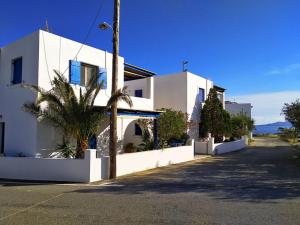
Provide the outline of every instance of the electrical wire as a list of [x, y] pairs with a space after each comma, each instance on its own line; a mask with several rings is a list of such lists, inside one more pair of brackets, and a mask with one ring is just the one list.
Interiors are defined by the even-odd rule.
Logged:
[[[100, 4], [95, 16], [92, 22], [84, 39], [73, 60], [75, 60], [79, 54], [87, 40], [99, 16], [102, 11], [104, 3], [105, 0], [102, 0], [102, 3]], [[64, 71], [62, 74], [63, 76], [69, 68], [69, 65]]]
[[49, 71], [49, 67], [47, 58], [46, 49], [44, 36], [44, 32], [43, 34], [44, 31], [40, 32], [42, 33], [43, 45], [44, 50], [44, 54], [46, 65], [48, 77], [51, 85], [52, 87], [52, 82]]

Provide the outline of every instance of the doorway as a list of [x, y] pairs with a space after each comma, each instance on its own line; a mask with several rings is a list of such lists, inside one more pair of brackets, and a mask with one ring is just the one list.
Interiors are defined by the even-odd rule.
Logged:
[[4, 152], [4, 140], [5, 128], [5, 124], [4, 122], [0, 122], [0, 154], [3, 154]]

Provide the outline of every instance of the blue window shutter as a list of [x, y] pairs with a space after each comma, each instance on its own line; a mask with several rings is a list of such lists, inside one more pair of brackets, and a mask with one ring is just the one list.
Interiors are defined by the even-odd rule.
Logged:
[[13, 60], [13, 78], [12, 82], [13, 84], [17, 84], [22, 83], [22, 58], [18, 58], [18, 59]]
[[69, 79], [70, 83], [74, 84], [78, 84], [79, 86], [80, 82], [80, 63], [81, 62], [77, 61], [70, 60], [69, 63]]
[[137, 89], [139, 90], [135, 90], [135, 97], [141, 97], [142, 99], [143, 95], [143, 90], [141, 89]]
[[103, 82], [103, 89], [107, 89], [107, 70], [104, 68], [99, 67], [99, 84], [102, 80]]

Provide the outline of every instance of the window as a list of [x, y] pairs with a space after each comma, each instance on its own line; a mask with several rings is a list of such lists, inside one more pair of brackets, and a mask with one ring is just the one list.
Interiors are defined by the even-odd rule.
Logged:
[[107, 89], [107, 70], [104, 68], [84, 63], [82, 63], [78, 61], [70, 60], [69, 69], [69, 79], [70, 83], [83, 86], [87, 86], [88, 83], [92, 76], [96, 75], [99, 73], [99, 79], [98, 83], [103, 82], [103, 89]]
[[80, 85], [83, 86], [87, 86], [88, 84], [88, 83], [92, 77], [92, 76], [96, 76], [99, 70], [97, 66], [95, 66], [87, 64], [81, 63], [80, 78]]
[[135, 97], [139, 97], [142, 98], [143, 96], [143, 90], [141, 89], [137, 89], [139, 90], [135, 90]]
[[12, 84], [17, 84], [22, 83], [22, 58], [20, 57], [21, 58], [14, 59], [12, 62]]
[[203, 88], [199, 88], [199, 92], [198, 99], [200, 103], [203, 103], [205, 100], [205, 90]]
[[135, 124], [135, 135], [140, 136], [142, 136], [142, 131], [141, 127], [137, 124]]

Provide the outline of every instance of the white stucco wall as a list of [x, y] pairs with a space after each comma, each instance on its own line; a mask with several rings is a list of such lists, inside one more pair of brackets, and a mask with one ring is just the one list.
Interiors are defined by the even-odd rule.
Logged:
[[[51, 85], [50, 81], [55, 77], [54, 69], [60, 71], [69, 80], [69, 60], [75, 60], [93, 65], [99, 66], [107, 69], [107, 89], [101, 91], [95, 101], [95, 105], [105, 106], [111, 94], [112, 66], [112, 54], [74, 41], [40, 30], [32, 34], [11, 44], [1, 48], [0, 59], [0, 108], [1, 122], [5, 122], [5, 153], [8, 155], [15, 155], [21, 152], [28, 156], [33, 156], [42, 149], [54, 148], [61, 140], [59, 133], [53, 128], [44, 124], [39, 124], [34, 117], [27, 113], [22, 111], [21, 108], [25, 102], [33, 102], [36, 96], [29, 90], [20, 88], [20, 85], [10, 85], [12, 70], [12, 60], [21, 56], [23, 60], [23, 80], [25, 83], [38, 85], [47, 90], [51, 90]], [[132, 98], [133, 104], [133, 109], [146, 110], [153, 110], [153, 78], [147, 80], [147, 84], [149, 89], [149, 98]], [[118, 88], [124, 87], [124, 58], [119, 56], [119, 65]], [[119, 102], [118, 107], [123, 108], [130, 108], [123, 102]], [[78, 95], [80, 87], [77, 84], [74, 87]], [[80, 49], [80, 53], [74, 58]]]
[[187, 112], [187, 77], [186, 73], [176, 73], [178, 74], [163, 75], [154, 77], [154, 109], [169, 108], [171, 108], [175, 110], [180, 110], [183, 112]]
[[22, 57], [22, 78], [23, 82], [33, 84], [38, 84], [38, 60], [39, 32], [33, 33], [20, 40], [1, 48], [0, 59], [0, 115], [2, 115], [1, 121], [5, 123], [5, 130], [4, 149], [6, 155], [15, 155], [22, 152], [24, 154], [31, 156], [35, 155], [35, 151], [37, 146], [36, 140], [37, 132], [37, 121], [30, 114], [23, 111], [22, 109], [24, 102], [33, 102], [36, 96], [31, 91], [20, 87], [20, 84], [13, 85], [11, 84], [12, 76], [12, 60], [19, 57]]
[[212, 154], [218, 155], [219, 154], [223, 154], [231, 152], [240, 150], [246, 147], [246, 145], [247, 145], [244, 137], [240, 140], [235, 141], [231, 142], [223, 143], [218, 143], [214, 144], [214, 148], [212, 152]]
[[213, 86], [213, 82], [207, 79], [189, 72], [182, 72], [180, 73], [167, 75], [155, 76], [154, 79], [154, 108], [158, 109], [161, 108], [171, 108], [175, 110], [180, 110], [185, 113], [188, 113], [190, 118], [193, 122], [193, 127], [188, 133], [192, 139], [197, 139], [199, 135], [199, 129], [198, 125], [200, 120], [200, 114], [199, 116], [200, 108], [201, 104], [199, 100], [199, 88], [205, 89], [205, 100], [210, 90]]
[[[106, 105], [107, 101], [111, 94], [112, 66], [112, 54], [86, 45], [83, 45], [78, 56], [74, 59], [79, 50], [82, 45], [81, 43], [65, 38], [61, 37], [57, 35], [40, 30], [39, 33], [39, 75], [38, 79], [39, 85], [47, 90], [51, 89], [50, 78], [52, 81], [55, 75], [53, 70], [55, 69], [62, 72], [67, 79], [69, 79], [69, 60], [76, 60], [85, 63], [93, 65], [102, 67], [107, 69], [107, 89], [101, 91], [96, 100], [94, 105]], [[124, 58], [119, 56], [119, 66], [118, 87], [120, 88], [124, 86]], [[77, 90], [81, 87], [78, 85], [74, 85]], [[49, 70], [49, 76], [47, 75]]]
[[199, 142], [201, 141], [196, 141], [195, 144], [195, 153], [200, 154], [205, 154], [216, 155], [223, 154], [240, 150], [245, 148], [248, 144], [248, 138], [249, 137], [245, 136], [240, 139], [240, 140], [229, 142], [218, 143], [214, 143], [214, 138], [209, 138], [209, 140], [207, 141]]
[[16, 157], [0, 157], [0, 178], [13, 179], [29, 180], [52, 181], [79, 182], [92, 182], [108, 178], [108, 171], [109, 159], [104, 157], [102, 158], [96, 158], [96, 150], [87, 150], [84, 159], [54, 159], [48, 158]]
[[[83, 182], [87, 183], [107, 179], [109, 174], [109, 157], [96, 158], [96, 150], [90, 149], [85, 152], [85, 159], [58, 159], [44, 158], [22, 157], [0, 157], [0, 178], [9, 179], [31, 180], [40, 181], [53, 181], [76, 182]], [[160, 150], [149, 151], [145, 152], [132, 153], [117, 155], [117, 176], [120, 176], [132, 173], [169, 165], [189, 161], [194, 159], [194, 145], [189, 146], [184, 146]]]
[[120, 176], [132, 173], [146, 170], [164, 166], [194, 160], [194, 146], [193, 144], [190, 146], [185, 146], [170, 148], [159, 150], [147, 151], [143, 152], [131, 153], [117, 155], [117, 176]]

